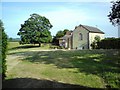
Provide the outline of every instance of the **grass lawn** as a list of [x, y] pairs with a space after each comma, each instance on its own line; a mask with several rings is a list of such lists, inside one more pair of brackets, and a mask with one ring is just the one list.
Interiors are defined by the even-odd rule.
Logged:
[[[120, 88], [120, 68], [119, 70], [120, 64], [120, 50], [64, 50], [66, 51], [60, 50], [48, 50], [48, 45], [45, 47], [33, 47], [29, 45], [28, 44], [26, 49], [23, 45], [21, 46], [16, 42], [11, 42], [10, 41], [8, 49], [9, 47], [7, 58], [7, 71], [6, 84], [8, 84], [9, 81], [13, 79], [21, 79], [20, 83], [21, 81], [23, 88], [26, 84], [23, 85], [24, 81], [25, 80], [29, 82], [30, 82], [29, 79], [34, 79], [31, 81], [39, 81], [41, 80], [45, 82], [55, 82], [58, 86], [62, 85], [61, 87], [67, 84], [68, 85], [77, 85], [82, 87], [97, 88]], [[45, 87], [50, 87], [50, 84], [43, 83], [48, 86]], [[8, 85], [5, 85], [5, 87], [9, 87], [12, 85], [10, 84]], [[32, 83], [32, 86], [33, 84], [37, 88], [36, 83]], [[31, 84], [30, 84], [28, 85], [29, 84], [27, 84], [29, 88]], [[46, 49], [46, 51], [44, 50], [42, 49]], [[42, 85], [40, 81], [39, 84], [41, 84]]]

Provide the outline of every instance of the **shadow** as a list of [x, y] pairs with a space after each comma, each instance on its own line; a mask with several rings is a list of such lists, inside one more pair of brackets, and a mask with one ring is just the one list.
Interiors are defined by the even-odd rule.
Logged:
[[[109, 79], [110, 79], [114, 82], [119, 85], [120, 83], [119, 79], [120, 80], [119, 76], [115, 76], [114, 73], [120, 73], [120, 68], [119, 70], [120, 64], [120, 50], [73, 50], [69, 51], [34, 51], [22, 52], [22, 55], [25, 57], [21, 60], [26, 61], [27, 61], [38, 64], [40, 63], [49, 64], [53, 64], [59, 68], [59, 69], [64, 68], [77, 68], [77, 71], [72, 71], [70, 72], [77, 73], [82, 73], [82, 72], [86, 74], [92, 74], [96, 75], [100, 77], [105, 80], [106, 86], [111, 87], [113, 86], [109, 85]], [[19, 52], [18, 54], [20, 54]]]
[[3, 85], [2, 83], [3, 87], [2, 85], [3, 90], [5, 88], [91, 88], [89, 87], [83, 86], [71, 84], [63, 83], [55, 81], [46, 80], [42, 79], [41, 81], [41, 79], [27, 78], [13, 78], [15, 79], [10, 79], [3, 81]]
[[59, 68], [76, 68], [80, 69], [80, 72], [82, 72], [82, 71], [86, 73], [87, 74], [97, 74], [101, 73], [105, 71], [106, 72], [116, 72], [116, 73], [120, 72], [120, 70], [118, 70], [120, 66], [120, 50], [97, 50], [99, 51], [95, 50], [86, 50], [78, 51], [80, 50], [74, 51], [64, 51], [58, 50], [60, 51], [32, 51], [18, 52], [8, 54], [10, 55], [14, 55], [12, 54], [21, 55], [25, 58], [21, 59], [24, 61], [28, 61], [30, 62], [39, 64], [40, 63], [49, 64], [53, 64]]
[[59, 68], [76, 68], [80, 69], [80, 72], [82, 72], [82, 71], [86, 73], [87, 74], [98, 74], [104, 72], [104, 71], [109, 72], [114, 72], [118, 73], [118, 71], [119, 71], [117, 67], [119, 67], [120, 65], [120, 58], [119, 54], [120, 52], [119, 52], [116, 50], [115, 50], [111, 52], [109, 50], [107, 51], [90, 51], [86, 50], [84, 51], [41, 51], [26, 52], [22, 54], [26, 57], [23, 60], [35, 63], [36, 63], [53, 64], [57, 66]]
[[22, 49], [34, 48], [38, 48], [40, 46], [34, 45], [26, 45], [22, 46], [15, 47], [8, 49], [9, 50]]

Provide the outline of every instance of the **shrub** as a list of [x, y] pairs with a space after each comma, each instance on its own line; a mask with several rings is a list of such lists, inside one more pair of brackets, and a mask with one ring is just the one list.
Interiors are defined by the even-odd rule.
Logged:
[[100, 42], [100, 36], [98, 36], [96, 35], [93, 42], [91, 44], [92, 49], [98, 49], [98, 43], [96, 42]]

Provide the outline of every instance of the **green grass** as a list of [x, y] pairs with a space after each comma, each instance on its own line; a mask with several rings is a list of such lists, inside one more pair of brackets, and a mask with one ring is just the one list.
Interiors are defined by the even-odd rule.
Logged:
[[15, 48], [19, 46], [19, 42], [8, 42], [8, 50]]
[[19, 42], [8, 42], [8, 50], [13, 50], [18, 49], [16, 50], [21, 49], [26, 49], [31, 48], [29, 49], [33, 48], [34, 50], [34, 48], [45, 49], [49, 49], [51, 45], [49, 44], [41, 44], [41, 46], [40, 48], [38, 44], [22, 44], [24, 45], [21, 44], [20, 46]]
[[[63, 51], [59, 50], [55, 51], [40, 51], [44, 48], [42, 47], [22, 48], [16, 48], [21, 46], [17, 45], [19, 44], [15, 42], [9, 44], [9, 48], [12, 48], [8, 51], [8, 55], [7, 64], [8, 65], [7, 78], [5, 79], [18, 78], [34, 78], [41, 79], [54, 80], [58, 82], [73, 84], [89, 87], [96, 88], [109, 88], [107, 87], [116, 88], [120, 88], [120, 69], [119, 71], [120, 63], [120, 51], [118, 50], [73, 50]], [[49, 46], [46, 47], [44, 49], [48, 49]], [[14, 56], [14, 60], [13, 58]]]

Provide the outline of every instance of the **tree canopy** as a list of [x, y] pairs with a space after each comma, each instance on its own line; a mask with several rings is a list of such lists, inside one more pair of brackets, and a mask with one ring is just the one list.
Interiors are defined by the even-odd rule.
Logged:
[[35, 43], [33, 44], [38, 43], [40, 45], [42, 43], [47, 43], [52, 41], [52, 39], [51, 32], [49, 30], [53, 27], [50, 22], [46, 17], [42, 16], [39, 15], [34, 13], [35, 14], [31, 14], [30, 17], [31, 18], [27, 18], [29, 19], [25, 21], [24, 24], [21, 24], [21, 27], [18, 33], [18, 34], [21, 38], [21, 44], [28, 44]]
[[60, 31], [57, 32], [56, 37], [57, 38], [63, 37], [64, 36], [64, 32], [60, 30]]
[[120, 1], [115, 1], [117, 2], [112, 2], [113, 4], [111, 8], [111, 11], [109, 15], [108, 16], [110, 20], [110, 23], [111, 21], [113, 25], [117, 25], [120, 24]]
[[67, 31], [70, 31], [67, 29], [62, 30], [64, 31], [61, 30], [56, 33], [56, 36], [53, 37], [53, 43], [57, 45], [59, 45], [59, 40], [58, 39], [62, 37], [66, 34]]
[[67, 31], [70, 31], [67, 29], [62, 30], [64, 31], [61, 30], [57, 32], [56, 37], [56, 38], [60, 38], [64, 36], [65, 35]]

